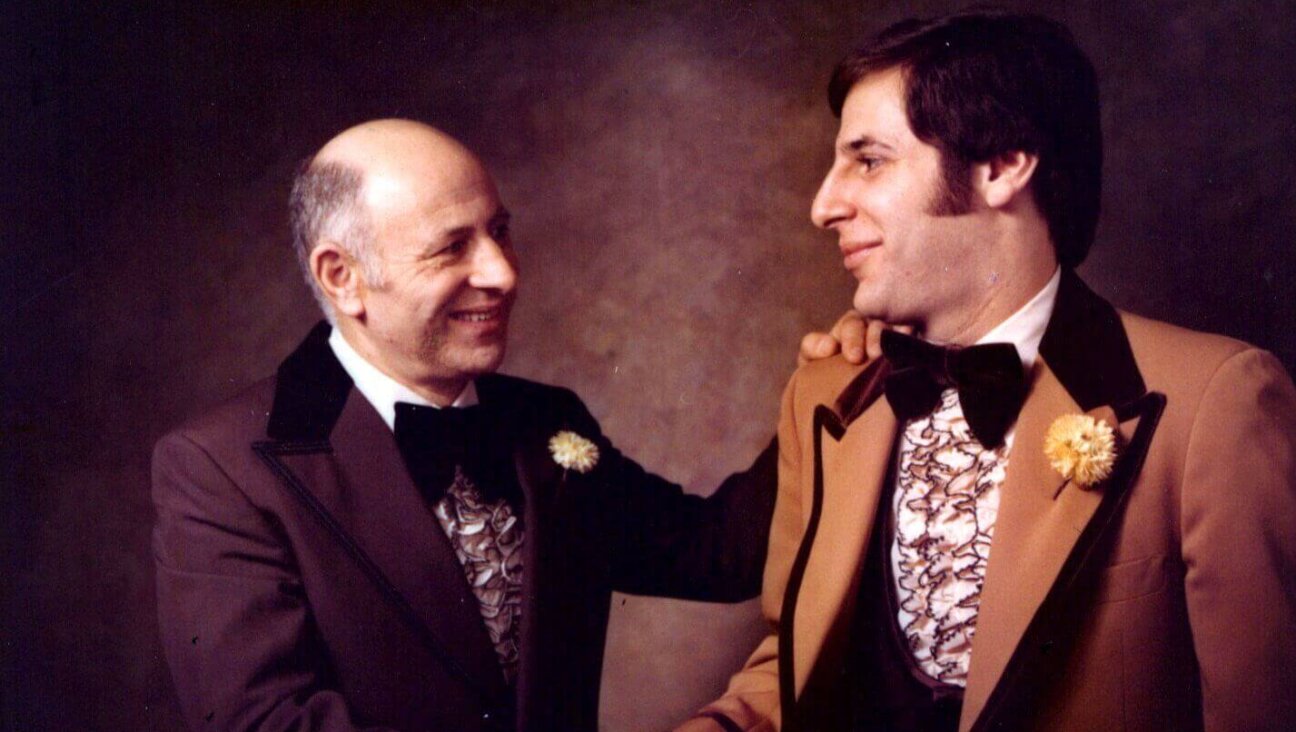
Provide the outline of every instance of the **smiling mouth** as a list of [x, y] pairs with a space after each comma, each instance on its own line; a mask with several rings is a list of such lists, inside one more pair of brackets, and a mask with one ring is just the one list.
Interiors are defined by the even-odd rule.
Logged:
[[841, 245], [841, 250], [843, 257], [843, 265], [845, 269], [852, 270], [860, 264], [868, 257], [871, 251], [881, 246], [880, 242], [864, 244]]
[[457, 311], [450, 315], [451, 319], [459, 322], [474, 323], [488, 323], [499, 320], [502, 320], [505, 310], [503, 306], [492, 306], [494, 307], [479, 308]]

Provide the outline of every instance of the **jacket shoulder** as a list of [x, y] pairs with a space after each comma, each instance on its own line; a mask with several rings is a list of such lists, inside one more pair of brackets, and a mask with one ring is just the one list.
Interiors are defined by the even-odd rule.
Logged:
[[1261, 352], [1256, 347], [1242, 341], [1221, 335], [1197, 331], [1121, 311], [1120, 315], [1136, 361], [1149, 389], [1155, 391], [1181, 391], [1185, 389], [1196, 391], [1203, 389], [1223, 364], [1236, 355], [1249, 351]]
[[542, 423], [574, 421], [582, 426], [593, 420], [586, 405], [572, 389], [543, 383], [519, 377], [495, 373], [479, 377], [477, 384], [478, 393], [484, 402], [506, 405], [509, 410], [519, 417], [526, 415], [528, 421]]
[[219, 451], [223, 446], [236, 445], [244, 447], [255, 441], [266, 439], [266, 429], [274, 399], [276, 377], [271, 376], [252, 384], [228, 399], [185, 421], [164, 435], [158, 442], [158, 447], [176, 440], [194, 442], [210, 452]]
[[553, 404], [562, 405], [581, 404], [579, 397], [570, 389], [509, 375], [495, 373], [480, 377], [477, 382], [478, 391], [487, 399], [494, 397], [498, 399], [533, 404]]
[[786, 395], [798, 409], [812, 409], [818, 404], [833, 405], [846, 388], [871, 362], [866, 360], [863, 364], [852, 364], [839, 354], [834, 356], [810, 362], [798, 368], [789, 381]]

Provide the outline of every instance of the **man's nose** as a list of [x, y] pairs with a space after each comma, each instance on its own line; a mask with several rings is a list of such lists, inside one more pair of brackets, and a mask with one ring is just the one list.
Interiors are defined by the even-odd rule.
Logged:
[[841, 193], [841, 183], [835, 165], [826, 175], [812, 203], [811, 212], [811, 219], [816, 226], [825, 229], [830, 228], [837, 222], [849, 217], [852, 210], [847, 199]]
[[511, 291], [516, 286], [517, 272], [511, 247], [505, 242], [501, 242], [489, 237], [484, 237], [479, 243], [474, 254], [473, 267], [470, 283], [473, 287], [480, 289], [493, 289], [505, 292]]

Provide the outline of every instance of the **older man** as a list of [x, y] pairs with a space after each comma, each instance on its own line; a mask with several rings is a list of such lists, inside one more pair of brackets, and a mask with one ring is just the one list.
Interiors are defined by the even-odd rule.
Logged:
[[321, 323], [271, 378], [160, 440], [154, 459], [155, 550], [162, 639], [186, 717], [195, 730], [594, 730], [610, 590], [718, 601], [734, 601], [757, 594], [775, 485], [773, 449], [705, 500], [645, 472], [614, 449], [571, 391], [493, 374], [502, 359], [517, 277], [506, 209], [482, 164], [458, 142], [420, 123], [387, 119], [349, 129], [323, 147], [294, 183], [292, 212], [298, 257], [333, 326]]
[[860, 367], [832, 359], [799, 370], [787, 388], [779, 435], [780, 481], [762, 602], [772, 630], [722, 697], [685, 726], [691, 730], [817, 730], [937, 732], [959, 730], [1290, 730], [1296, 709], [1296, 389], [1273, 356], [1237, 341], [1188, 331], [1116, 311], [1074, 274], [1093, 240], [1099, 205], [1101, 141], [1096, 73], [1063, 26], [1035, 16], [977, 13], [896, 24], [836, 67], [829, 102], [841, 120], [833, 163], [811, 208], [815, 224], [836, 233], [845, 266], [859, 280], [854, 305], [865, 316], [912, 325], [922, 337], [884, 336], [883, 356]]

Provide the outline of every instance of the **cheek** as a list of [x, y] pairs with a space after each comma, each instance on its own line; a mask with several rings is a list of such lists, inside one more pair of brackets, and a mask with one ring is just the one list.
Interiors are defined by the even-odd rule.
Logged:
[[412, 287], [406, 303], [408, 310], [426, 320], [443, 318], [452, 305], [457, 290], [454, 283], [443, 278], [431, 278], [426, 281], [418, 283], [416, 287]]
[[913, 214], [913, 206], [908, 204], [913, 200], [914, 193], [902, 186], [888, 185], [875, 188], [869, 197], [871, 207], [876, 211], [878, 216], [885, 220], [905, 220]]
[[857, 200], [858, 209], [864, 213], [863, 221], [881, 237], [892, 255], [908, 257], [921, 224], [921, 196], [910, 187], [890, 183], [871, 187]]

